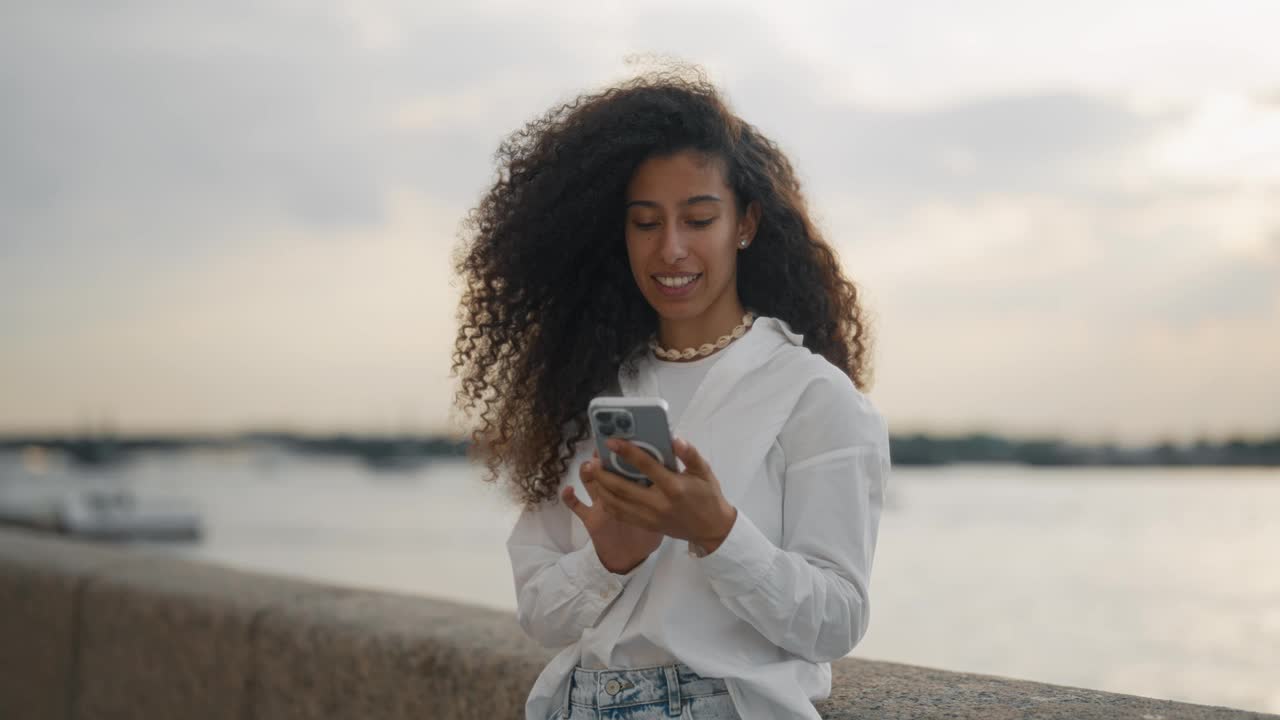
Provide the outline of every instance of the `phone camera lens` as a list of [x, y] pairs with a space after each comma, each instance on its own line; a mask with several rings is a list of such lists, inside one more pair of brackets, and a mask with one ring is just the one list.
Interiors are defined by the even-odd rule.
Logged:
[[595, 414], [595, 418], [598, 423], [603, 424], [608, 424], [612, 416], [612, 413], [607, 411], [600, 411]]
[[625, 432], [631, 428], [632, 424], [631, 418], [625, 415], [620, 415], [614, 421], [619, 429]]
[[600, 425], [599, 429], [602, 434], [608, 436], [614, 434], [615, 430], [613, 424], [605, 424]]

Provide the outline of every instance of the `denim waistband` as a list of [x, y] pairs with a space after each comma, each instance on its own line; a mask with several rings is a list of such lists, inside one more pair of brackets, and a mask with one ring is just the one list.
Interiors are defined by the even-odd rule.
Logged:
[[598, 709], [651, 703], [664, 701], [668, 703], [668, 715], [679, 717], [684, 700], [728, 692], [723, 679], [703, 678], [681, 662], [672, 665], [620, 670], [589, 670], [579, 667], [573, 671], [567, 701], [572, 704]]

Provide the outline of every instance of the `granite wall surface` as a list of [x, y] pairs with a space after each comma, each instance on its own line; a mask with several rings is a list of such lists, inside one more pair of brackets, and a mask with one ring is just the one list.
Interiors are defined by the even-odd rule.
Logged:
[[[0, 530], [0, 717], [5, 720], [152, 719], [287, 720], [306, 718], [376, 718], [403, 720], [520, 717], [526, 692], [551, 653], [526, 638], [510, 614], [445, 601], [361, 591], [244, 572], [147, 551], [84, 544], [20, 531]], [[1280, 718], [1256, 713], [848, 658], [835, 664], [833, 695], [818, 705], [824, 718], [1011, 718], [1131, 718], [1138, 720]]]

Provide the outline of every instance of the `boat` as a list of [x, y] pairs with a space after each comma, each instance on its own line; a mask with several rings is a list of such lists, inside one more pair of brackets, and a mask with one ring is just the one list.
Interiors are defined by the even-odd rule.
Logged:
[[102, 540], [198, 540], [202, 533], [200, 518], [195, 512], [174, 502], [162, 504], [140, 502], [134, 494], [123, 490], [84, 490], [65, 495], [61, 501], [58, 515], [60, 532], [75, 537]]
[[111, 541], [196, 541], [203, 535], [201, 518], [191, 507], [177, 499], [141, 501], [134, 493], [124, 489], [98, 488], [79, 488], [56, 494], [8, 494], [0, 498], [0, 523], [41, 531], [57, 533], [80, 539]]

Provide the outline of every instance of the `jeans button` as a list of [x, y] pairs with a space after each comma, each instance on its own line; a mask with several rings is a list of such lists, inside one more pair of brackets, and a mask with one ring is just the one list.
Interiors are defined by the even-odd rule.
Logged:
[[616, 695], [621, 689], [621, 683], [615, 679], [611, 679], [606, 683], [605, 688], [606, 692], [611, 696]]

